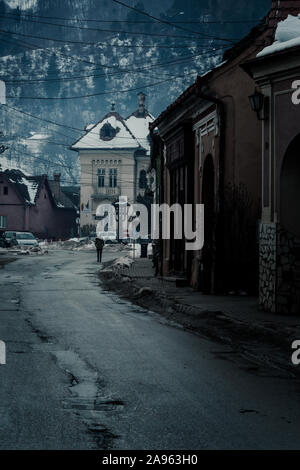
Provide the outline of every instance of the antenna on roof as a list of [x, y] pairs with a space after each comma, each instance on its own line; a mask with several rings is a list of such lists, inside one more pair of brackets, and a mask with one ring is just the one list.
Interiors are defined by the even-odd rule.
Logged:
[[139, 92], [138, 95], [138, 103], [139, 109], [138, 107], [138, 112], [140, 116], [144, 116], [145, 112], [145, 102], [146, 96], [143, 92]]

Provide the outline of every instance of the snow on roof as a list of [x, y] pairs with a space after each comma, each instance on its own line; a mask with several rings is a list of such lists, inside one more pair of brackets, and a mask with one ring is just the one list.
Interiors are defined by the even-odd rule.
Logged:
[[40, 185], [38, 181], [34, 179], [29, 179], [25, 177], [19, 182], [22, 184], [26, 185], [29, 196], [29, 200], [26, 202], [33, 204], [35, 203], [36, 196]]
[[29, 176], [29, 174], [25, 171], [23, 166], [17, 167], [16, 162], [8, 158], [2, 154], [0, 154], [0, 171], [11, 170], [21, 170], [22, 172], [25, 176]]
[[24, 199], [28, 204], [35, 204], [36, 197], [42, 181], [42, 177], [37, 176], [37, 177], [25, 175], [22, 171], [14, 169], [4, 171], [8, 178], [10, 182], [16, 185], [20, 193]]
[[[135, 148], [139, 148], [139, 143], [131, 132], [122, 118], [117, 112], [112, 112], [107, 114], [104, 119], [97, 123], [94, 127], [87, 131], [87, 133], [71, 146], [72, 149], [96, 149]], [[111, 126], [115, 132], [114, 137], [109, 139], [103, 139], [101, 135], [101, 129], [107, 124]]]
[[203, 78], [208, 75], [215, 70], [222, 67], [224, 65], [229, 61], [225, 60], [218, 64], [213, 68], [207, 71], [200, 76], [202, 78]]
[[125, 120], [126, 124], [139, 143], [141, 147], [150, 152], [150, 143], [148, 138], [149, 134], [149, 123], [151, 123], [155, 120], [153, 116], [148, 113], [143, 117], [138, 117], [134, 115], [134, 114], [130, 116]]
[[92, 129], [95, 125], [96, 124], [90, 124], [86, 126], [85, 125], [85, 130], [88, 131]]
[[258, 53], [257, 57], [262, 57], [268, 55], [291, 48], [296, 46], [300, 46], [300, 15], [296, 16], [289, 15], [286, 19], [278, 23], [275, 35], [275, 40], [273, 44], [265, 48], [259, 53]]

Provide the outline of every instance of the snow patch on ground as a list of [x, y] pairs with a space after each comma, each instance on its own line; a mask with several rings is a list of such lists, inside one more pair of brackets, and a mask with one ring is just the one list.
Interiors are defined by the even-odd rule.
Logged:
[[63, 249], [75, 251], [90, 250], [95, 250], [95, 246], [94, 242], [86, 238], [71, 238], [71, 239], [64, 241], [52, 241], [54, 242], [48, 241], [43, 241], [39, 243], [40, 247], [48, 250], [52, 250]]
[[126, 267], [130, 268], [134, 260], [128, 257], [124, 256], [117, 259], [112, 263], [112, 267], [113, 266], [120, 268]]
[[24, 255], [39, 256], [47, 254], [48, 252], [45, 245], [43, 246], [22, 247], [2, 248], [0, 248], [0, 255], [7, 255], [22, 256]]

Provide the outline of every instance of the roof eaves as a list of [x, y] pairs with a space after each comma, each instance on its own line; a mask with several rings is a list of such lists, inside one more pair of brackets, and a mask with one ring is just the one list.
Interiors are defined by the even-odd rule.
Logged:
[[194, 83], [187, 88], [181, 95], [162, 112], [156, 119], [156, 120], [149, 124], [149, 129], [152, 131], [163, 121], [166, 116], [170, 114], [170, 112], [171, 112], [176, 109], [176, 107], [183, 103], [186, 99], [193, 95], [196, 91], [199, 76], [198, 76]]

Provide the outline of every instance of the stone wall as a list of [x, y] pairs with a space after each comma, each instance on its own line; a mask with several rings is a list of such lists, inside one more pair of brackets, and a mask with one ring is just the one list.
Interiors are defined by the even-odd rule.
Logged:
[[279, 224], [261, 224], [259, 236], [259, 274], [260, 278], [259, 287], [259, 303], [261, 310], [282, 314], [300, 314], [300, 242], [291, 234], [281, 228]]
[[296, 240], [294, 236], [286, 231], [282, 230], [278, 224], [277, 229], [277, 271], [276, 294], [276, 312], [283, 314], [295, 314], [300, 313], [298, 297], [299, 293], [299, 286], [297, 282], [297, 273], [296, 264], [297, 260], [296, 251]]
[[265, 224], [261, 223], [259, 231], [259, 303], [260, 309], [264, 311], [275, 312], [275, 304], [276, 299], [275, 295], [276, 289], [276, 234], [276, 224]]

